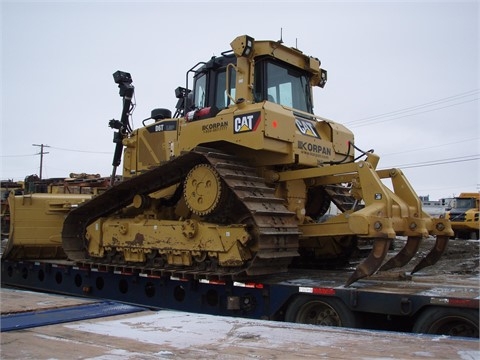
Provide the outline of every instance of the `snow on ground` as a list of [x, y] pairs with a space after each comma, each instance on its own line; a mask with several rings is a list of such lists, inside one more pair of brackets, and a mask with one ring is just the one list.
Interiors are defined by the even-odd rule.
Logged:
[[[331, 358], [333, 353], [335, 358], [378, 359], [407, 358], [430, 359], [443, 358], [441, 346], [450, 346], [449, 352], [453, 348], [446, 343], [454, 340], [445, 336], [433, 336], [326, 327], [215, 316], [163, 310], [121, 319], [94, 321], [85, 321], [79, 324], [69, 324], [64, 327], [73, 330], [132, 340], [166, 347], [160, 358], [169, 358], [179, 350], [202, 349], [207, 352], [215, 351], [222, 358], [230, 358], [234, 354], [249, 349], [253, 358], [271, 358], [272, 352], [284, 355], [279, 358], [293, 358], [315, 354], [319, 358]], [[480, 359], [480, 351], [461, 349], [456, 354], [459, 359]], [[261, 351], [267, 351], [267, 355]]]

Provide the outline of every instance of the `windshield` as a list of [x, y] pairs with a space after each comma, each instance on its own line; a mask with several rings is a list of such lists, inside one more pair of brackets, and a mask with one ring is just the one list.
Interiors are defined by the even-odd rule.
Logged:
[[278, 61], [274, 62], [271, 60], [264, 60], [256, 63], [255, 72], [255, 101], [261, 101], [266, 100], [292, 108], [311, 113], [313, 113], [310, 94], [309, 77], [308, 73], [292, 67]]
[[455, 208], [467, 209], [475, 207], [475, 200], [473, 199], [455, 198]]

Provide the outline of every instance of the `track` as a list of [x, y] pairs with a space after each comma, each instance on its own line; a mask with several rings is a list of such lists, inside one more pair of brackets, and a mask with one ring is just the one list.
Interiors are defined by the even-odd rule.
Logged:
[[[228, 208], [237, 209], [242, 208], [242, 222], [248, 225], [254, 241], [251, 247], [255, 254], [254, 258], [243, 267], [234, 269], [222, 268], [210, 271], [181, 268], [175, 269], [170, 266], [149, 270], [185, 273], [185, 271], [196, 277], [230, 276], [240, 276], [244, 273], [251, 275], [259, 275], [286, 271], [293, 257], [297, 256], [299, 231], [293, 213], [286, 209], [281, 198], [274, 196], [274, 189], [266, 186], [263, 178], [257, 176], [254, 168], [239, 162], [233, 156], [207, 148], [197, 148], [192, 151], [184, 154], [163, 165], [120, 183], [70, 212], [65, 220], [62, 232], [63, 248], [70, 259], [80, 263], [97, 263], [92, 259], [88, 259], [86, 249], [88, 245], [84, 236], [87, 226], [100, 217], [106, 217], [131, 204], [135, 195], [145, 195], [184, 181], [188, 173], [195, 165], [206, 163], [215, 168], [233, 196], [235, 203]], [[131, 269], [145, 269], [146, 265], [128, 264]], [[117, 265], [101, 264], [108, 267]]]

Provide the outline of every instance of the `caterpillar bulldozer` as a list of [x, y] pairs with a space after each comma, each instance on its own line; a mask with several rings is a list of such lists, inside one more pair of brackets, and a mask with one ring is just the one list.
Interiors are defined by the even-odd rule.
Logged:
[[0, 199], [1, 211], [0, 215], [1, 223], [1, 239], [8, 238], [10, 217], [10, 212], [8, 200], [9, 194], [13, 192], [15, 194], [21, 194], [23, 190], [24, 184], [21, 182], [14, 181], [9, 179], [7, 180], [0, 180]]
[[[341, 124], [315, 115], [313, 109], [313, 88], [326, 86], [327, 74], [319, 60], [277, 41], [259, 41], [245, 34], [234, 39], [229, 50], [195, 65], [187, 72], [186, 86], [175, 89], [177, 101], [175, 113], [163, 108], [154, 109], [139, 129], [132, 129], [130, 119], [134, 106], [134, 88], [131, 74], [121, 71], [113, 73], [123, 104], [121, 119], [108, 122], [114, 133], [115, 146], [111, 187], [101, 194], [89, 197], [49, 196], [11, 199], [14, 218], [10, 233], [10, 243], [3, 257], [64, 256], [79, 263], [121, 264], [154, 269], [176, 269], [198, 277], [220, 276], [236, 278], [283, 272], [292, 267], [323, 267], [335, 260], [348, 262], [361, 240], [372, 243], [371, 251], [346, 281], [347, 286], [376, 272], [406, 265], [417, 252], [423, 238], [436, 236], [435, 247], [414, 267], [413, 272], [435, 263], [443, 253], [453, 232], [448, 220], [432, 218], [423, 211], [419, 198], [400, 169], [377, 170], [379, 155], [356, 148], [353, 133]], [[31, 211], [44, 213], [46, 218], [55, 217], [55, 223], [42, 220], [48, 232], [28, 234], [22, 221]], [[406, 246], [384, 264], [391, 241], [397, 236], [407, 236]], [[113, 182], [123, 156], [122, 182]], [[337, 207], [338, 214], [324, 218], [332, 203]], [[56, 250], [40, 252], [39, 248]]]

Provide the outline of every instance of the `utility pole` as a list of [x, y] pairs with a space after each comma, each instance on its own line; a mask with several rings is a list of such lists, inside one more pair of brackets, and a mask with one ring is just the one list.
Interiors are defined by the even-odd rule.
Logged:
[[32, 144], [32, 146], [35, 146], [40, 147], [40, 153], [36, 154], [39, 155], [40, 155], [40, 172], [39, 177], [41, 181], [42, 178], [43, 160], [43, 156], [44, 154], [48, 154], [48, 152], [44, 152], [44, 148], [50, 146], [43, 144]]

